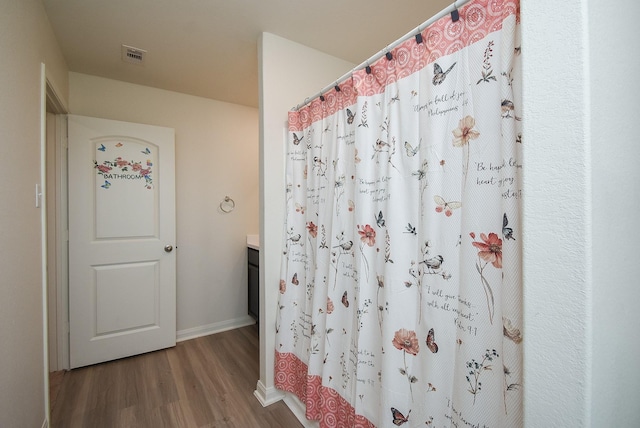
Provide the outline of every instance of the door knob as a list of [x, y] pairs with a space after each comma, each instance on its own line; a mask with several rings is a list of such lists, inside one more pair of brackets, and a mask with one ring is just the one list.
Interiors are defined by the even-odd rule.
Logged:
[[164, 247], [164, 251], [168, 253], [172, 251], [173, 249], [174, 248], [170, 245], [167, 245]]

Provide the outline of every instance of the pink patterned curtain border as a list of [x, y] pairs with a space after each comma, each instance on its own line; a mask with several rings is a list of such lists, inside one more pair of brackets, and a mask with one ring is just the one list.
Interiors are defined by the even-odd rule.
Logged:
[[382, 93], [387, 85], [415, 73], [444, 55], [448, 55], [460, 50], [482, 39], [491, 33], [500, 30], [503, 22], [508, 16], [515, 15], [519, 21], [519, 3], [514, 0], [476, 0], [459, 9], [460, 20], [453, 23], [449, 15], [443, 17], [422, 31], [423, 43], [417, 44], [413, 38], [408, 39], [392, 50], [393, 59], [390, 61], [383, 57], [371, 65], [371, 73], [367, 74], [365, 70], [358, 70], [353, 73], [354, 86], [359, 95], [366, 96]]
[[340, 91], [333, 89], [324, 94], [325, 102], [317, 98], [298, 111], [289, 111], [289, 131], [302, 131], [312, 123], [356, 103], [357, 95], [369, 96], [383, 92], [386, 86], [418, 71], [445, 55], [449, 55], [482, 39], [491, 33], [501, 29], [504, 19], [511, 15], [515, 15], [518, 22], [520, 18], [519, 2], [515, 0], [475, 0], [459, 9], [460, 20], [453, 23], [449, 15], [443, 17], [422, 31], [423, 43], [417, 44], [413, 38], [409, 38], [391, 51], [393, 58], [390, 62], [384, 56], [369, 66], [372, 72], [368, 75], [364, 69], [356, 70], [352, 77], [339, 85]]
[[293, 393], [306, 405], [305, 417], [309, 420], [321, 421], [321, 426], [334, 427], [375, 428], [375, 425], [362, 415], [357, 415], [354, 408], [335, 390], [322, 385], [322, 380], [321, 376], [308, 375], [307, 365], [292, 353], [281, 353], [276, 351], [276, 371], [277, 375], [275, 379], [275, 387], [281, 390]]
[[315, 122], [331, 115], [350, 106], [355, 104], [357, 100], [357, 94], [353, 86], [353, 81], [348, 79], [339, 85], [340, 91], [333, 89], [323, 95], [325, 100], [321, 102], [320, 98], [316, 98], [309, 104], [297, 111], [293, 111], [289, 112], [289, 131], [301, 131]]

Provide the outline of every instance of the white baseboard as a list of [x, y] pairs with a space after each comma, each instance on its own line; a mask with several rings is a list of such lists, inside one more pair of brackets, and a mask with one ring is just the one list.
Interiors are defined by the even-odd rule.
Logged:
[[179, 342], [200, 337], [222, 332], [230, 330], [255, 324], [255, 320], [248, 315], [244, 316], [244, 317], [233, 319], [211, 324], [177, 331], [176, 341]]
[[256, 390], [254, 391], [254, 395], [264, 408], [270, 405], [283, 399], [285, 394], [281, 391], [274, 387], [267, 388], [259, 379], [256, 386]]
[[274, 387], [267, 388], [261, 381], [258, 381], [254, 393], [254, 395], [262, 405], [264, 407], [268, 406], [282, 400], [292, 412], [303, 426], [305, 428], [319, 428], [319, 422], [307, 420], [305, 416], [306, 408], [304, 404], [294, 395], [290, 393], [284, 392]]

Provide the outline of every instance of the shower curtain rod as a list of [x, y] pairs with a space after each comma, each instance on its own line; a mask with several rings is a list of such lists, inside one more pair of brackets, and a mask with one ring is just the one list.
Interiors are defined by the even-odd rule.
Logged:
[[351, 76], [355, 71], [364, 67], [368, 67], [370, 63], [374, 62], [408, 39], [417, 35], [434, 22], [450, 13], [455, 22], [457, 19], [457, 8], [463, 6], [471, 0], [460, 0], [455, 2], [438, 13], [391, 44], [386, 47], [346, 73], [333, 83], [328, 85], [312, 96], [306, 98], [304, 102], [295, 106], [292, 110], [297, 111], [313, 100], [321, 96], [330, 89], [334, 88]]

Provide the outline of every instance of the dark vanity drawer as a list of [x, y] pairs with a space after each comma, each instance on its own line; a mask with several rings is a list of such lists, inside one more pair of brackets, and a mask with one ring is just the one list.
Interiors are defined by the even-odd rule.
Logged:
[[252, 248], [248, 248], [248, 313], [257, 321], [259, 317], [259, 251]]
[[248, 248], [248, 263], [258, 266], [259, 264], [259, 251], [252, 248]]

